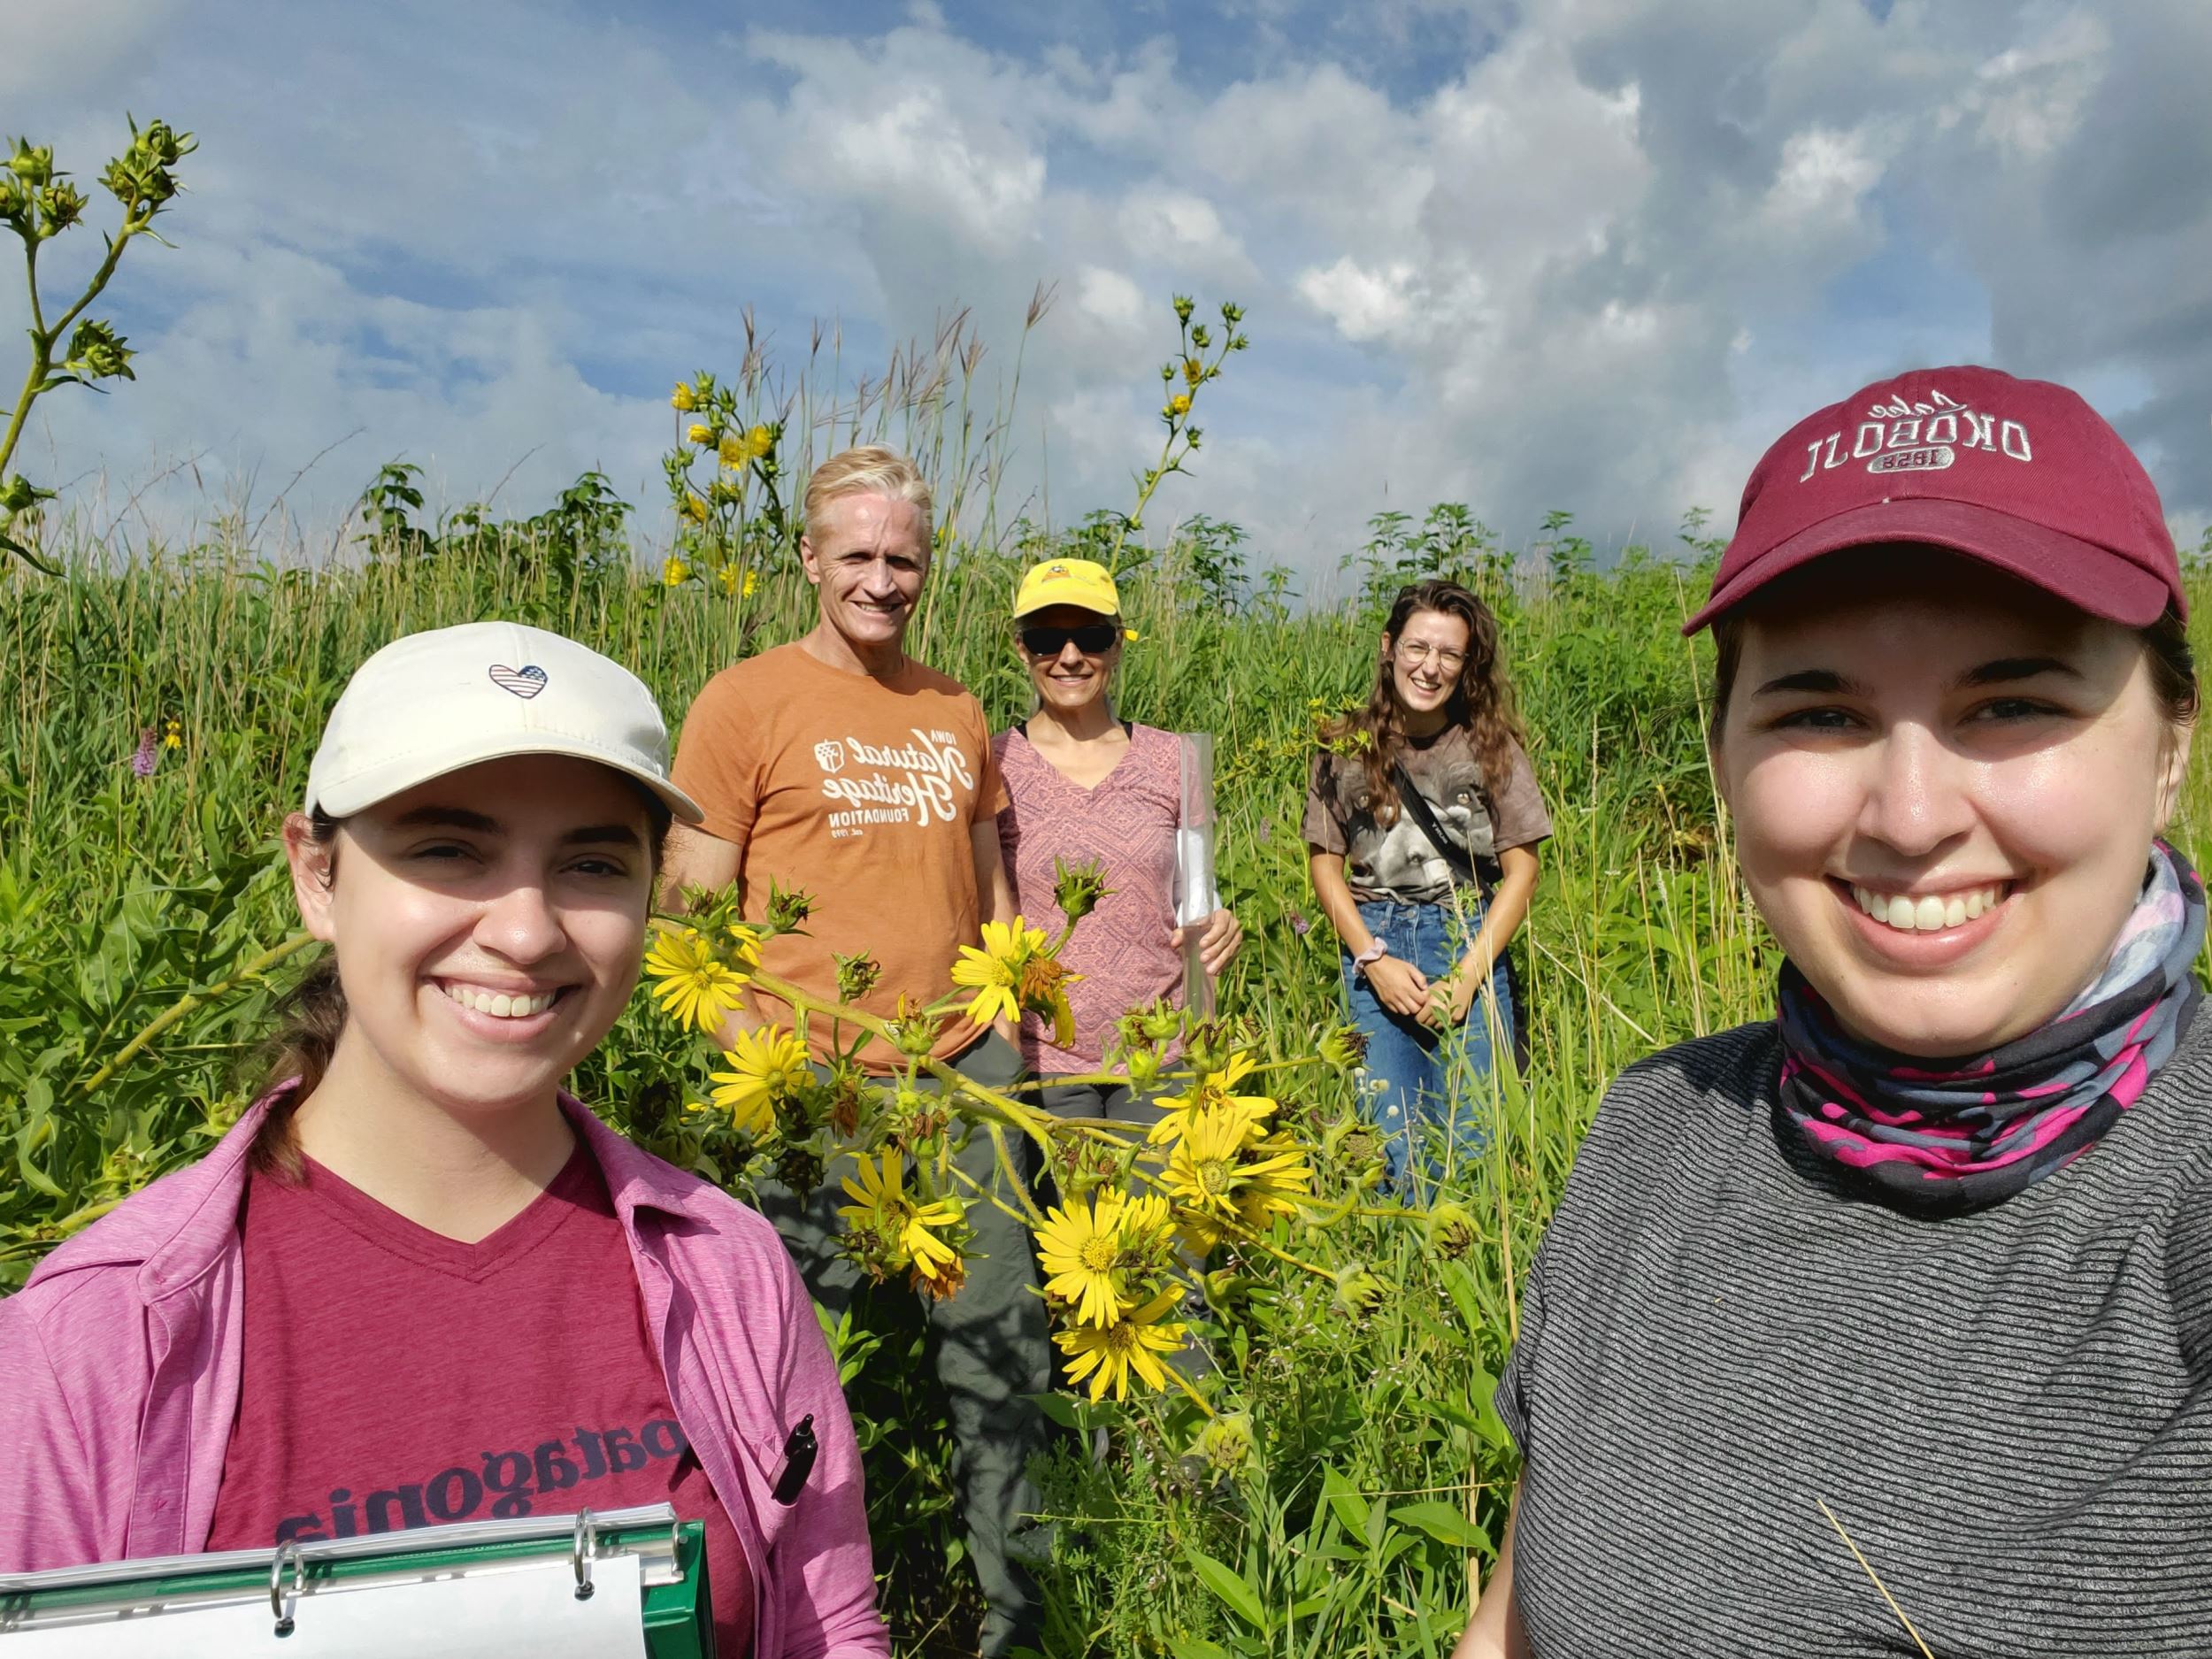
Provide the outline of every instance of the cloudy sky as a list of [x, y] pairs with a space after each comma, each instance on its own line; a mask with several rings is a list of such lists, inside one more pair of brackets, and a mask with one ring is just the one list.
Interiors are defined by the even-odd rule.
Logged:
[[[670, 439], [672, 380], [741, 361], [747, 311], [788, 374], [825, 326], [817, 406], [965, 306], [984, 345], [972, 397], [987, 416], [1010, 396], [1025, 310], [1041, 283], [1056, 297], [1023, 348], [1001, 502], [1062, 521], [1129, 499], [1128, 474], [1157, 449], [1156, 365], [1171, 339], [1171, 292], [1243, 303], [1253, 347], [1206, 396], [1198, 475], [1172, 480], [1155, 522], [1201, 511], [1248, 526], [1259, 552], [1312, 572], [1333, 567], [1374, 511], [1461, 500], [1516, 542], [1556, 507], [1605, 544], [1670, 538], [1685, 508], [1702, 503], [1727, 525], [1750, 459], [1800, 414], [1916, 362], [1983, 361], [2080, 387], [2141, 449], [2185, 535], [2212, 515], [2212, 131], [2201, 114], [2212, 30], [2205, 0], [2055, 6], [2027, 0], [1194, 0], [1108, 4], [1019, 0], [664, 1], [8, 0], [0, 19], [0, 126], [52, 142], [89, 185], [130, 110], [198, 133], [167, 250], [136, 247], [107, 309], [142, 352], [139, 382], [106, 399], [68, 390], [42, 403], [23, 466], [134, 532], [231, 503], [311, 544], [388, 457], [422, 464], [436, 499], [534, 511], [584, 468], [603, 467], [664, 534], [657, 455]], [[20, 296], [0, 290], [0, 338], [19, 341]]]

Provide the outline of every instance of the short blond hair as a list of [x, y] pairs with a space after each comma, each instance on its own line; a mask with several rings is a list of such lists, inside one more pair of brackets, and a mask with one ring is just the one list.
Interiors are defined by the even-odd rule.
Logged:
[[810, 476], [803, 496], [803, 530], [809, 540], [818, 540], [822, 534], [822, 517], [829, 504], [836, 500], [858, 494], [879, 494], [915, 505], [920, 516], [924, 547], [928, 549], [933, 542], [933, 503], [931, 488], [910, 457], [884, 445], [865, 445], [847, 449], [819, 464]]

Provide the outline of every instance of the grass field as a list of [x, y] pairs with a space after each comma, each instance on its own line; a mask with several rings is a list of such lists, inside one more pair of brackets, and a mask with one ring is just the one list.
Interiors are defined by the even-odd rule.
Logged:
[[[1217, 538], [1171, 549], [1137, 578], [1119, 705], [1133, 718], [1216, 733], [1225, 895], [1249, 935], [1223, 1001], [1271, 1054], [1305, 1054], [1338, 1014], [1336, 949], [1308, 894], [1298, 823], [1314, 713], [1365, 695], [1378, 605], [1400, 580], [1440, 569], [1474, 581], [1498, 608], [1535, 763], [1557, 826], [1523, 946], [1533, 1013], [1534, 1071], [1500, 1094], [1488, 1163], [1458, 1177], [1465, 1239], [1371, 1217], [1288, 1240], [1327, 1271], [1364, 1267], [1380, 1284], [1368, 1317], [1343, 1318], [1328, 1279], [1248, 1257], [1212, 1339], [1224, 1427], [1161, 1398], [1125, 1408], [1055, 1407], [1067, 1420], [1110, 1429], [1102, 1463], [1067, 1444], [1044, 1475], [1055, 1525], [1048, 1578], [1056, 1653], [1394, 1655], [1447, 1652], [1497, 1525], [1511, 1463], [1487, 1393], [1514, 1333], [1515, 1293], [1606, 1079], [1642, 1053], [1766, 1012], [1774, 959], [1733, 875], [1703, 758], [1701, 695], [1710, 652], [1676, 633], [1704, 580], [1695, 565], [1635, 557], [1597, 575], [1558, 526], [1517, 557], [1460, 532], [1448, 511], [1424, 526], [1385, 522], [1342, 606], [1306, 610], [1219, 565]], [[42, 1251], [145, 1180], [199, 1154], [250, 1097], [251, 1048], [303, 955], [282, 954], [294, 924], [271, 838], [298, 796], [320, 721], [351, 667], [396, 633], [493, 615], [568, 632], [634, 667], [677, 717], [707, 677], [737, 656], [794, 636], [810, 620], [810, 593], [788, 565], [769, 565], [750, 597], [664, 583], [623, 563], [578, 573], [524, 537], [302, 570], [254, 563], [220, 547], [114, 565], [81, 549], [63, 579], [0, 575], [0, 1287], [18, 1284]], [[972, 1607], [959, 1592], [941, 1414], [919, 1380], [918, 1327], [887, 1298], [846, 1348], [869, 1455], [879, 1557], [902, 1651], [955, 1651]], [[956, 545], [935, 572], [913, 640], [923, 657], [974, 687], [998, 725], [1027, 712], [1026, 683], [1007, 644], [1004, 612], [1021, 557], [1010, 534], [1001, 549]], [[650, 1145], [680, 1106], [666, 1081], [666, 1032], [634, 1010], [578, 1083], [586, 1098]], [[1286, 1103], [1318, 1145], [1348, 1117], [1349, 1085], [1323, 1079]], [[1340, 1188], [1358, 1161], [1340, 1133], [1321, 1160], [1324, 1189]], [[2197, 855], [2206, 803], [2200, 772], [2189, 787], [2180, 838]]]

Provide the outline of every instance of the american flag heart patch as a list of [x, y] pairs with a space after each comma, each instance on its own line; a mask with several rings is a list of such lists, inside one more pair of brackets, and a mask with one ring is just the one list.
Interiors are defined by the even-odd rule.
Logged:
[[510, 693], [526, 700], [533, 699], [545, 688], [549, 676], [541, 667], [530, 664], [518, 670], [501, 664], [489, 666], [489, 676], [493, 682]]

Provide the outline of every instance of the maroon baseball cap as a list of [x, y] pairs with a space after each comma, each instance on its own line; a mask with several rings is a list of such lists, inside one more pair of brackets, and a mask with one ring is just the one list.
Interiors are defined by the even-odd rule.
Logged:
[[1868, 544], [1903, 541], [1941, 547], [1986, 563], [2096, 616], [2139, 628], [2154, 622], [2170, 603], [2186, 615], [2177, 555], [2153, 481], [2116, 432], [2075, 392], [2051, 382], [2024, 380], [1983, 366], [1916, 370], [1877, 382], [1801, 421], [1770, 448], [1752, 472], [1742, 498], [1738, 527], [1723, 557], [1707, 603], [1683, 628], [1692, 634], [1781, 575], [1823, 556]]

